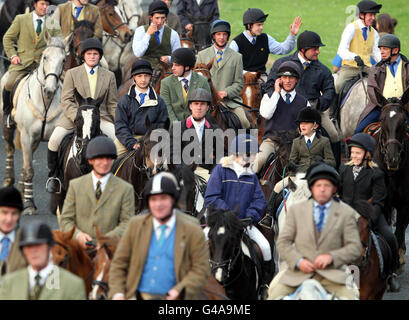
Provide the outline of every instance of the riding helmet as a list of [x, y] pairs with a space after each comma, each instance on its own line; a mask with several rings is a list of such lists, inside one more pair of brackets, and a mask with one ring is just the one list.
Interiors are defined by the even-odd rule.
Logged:
[[98, 50], [100, 54], [101, 58], [103, 55], [103, 49], [101, 41], [95, 38], [90, 38], [83, 40], [81, 43], [81, 56], [83, 56], [86, 51], [92, 49]]
[[322, 43], [320, 36], [316, 33], [315, 32], [306, 30], [300, 34], [297, 40], [297, 49], [300, 50], [304, 48], [304, 49], [308, 49], [314, 47], [321, 47], [326, 45]]
[[171, 58], [172, 63], [176, 63], [186, 67], [187, 65], [191, 68], [193, 68], [195, 64], [196, 60], [195, 54], [194, 53], [191, 49], [187, 48], [179, 48], [172, 53]]
[[279, 66], [278, 71], [278, 76], [292, 76], [298, 78], [300, 78], [300, 71], [299, 67], [295, 62], [291, 61], [285, 61]]
[[173, 197], [176, 203], [179, 197], [180, 189], [178, 182], [176, 178], [172, 173], [168, 172], [161, 172], [156, 174], [149, 180], [144, 189], [143, 194], [145, 200], [148, 201], [149, 197], [153, 195], [162, 194], [167, 194]]
[[339, 186], [340, 181], [340, 177], [337, 171], [331, 166], [325, 163], [321, 162], [320, 163], [314, 164], [308, 168], [305, 176], [304, 179], [307, 179], [309, 189], [317, 180], [322, 179], [326, 179], [332, 182], [335, 186]]
[[197, 101], [204, 102], [208, 102], [209, 106], [212, 102], [212, 97], [210, 93], [205, 89], [201, 88], [196, 88], [198, 89], [194, 89], [191, 94], [188, 101], [189, 105], [192, 102]]
[[267, 17], [268, 17], [268, 13], [267, 15], [261, 10], [257, 8], [250, 8], [244, 13], [243, 18], [243, 25], [258, 23], [265, 22]]
[[146, 60], [142, 59], [137, 59], [132, 65], [131, 73], [131, 77], [138, 74], [148, 74], [152, 75], [153, 74], [153, 70], [150, 62]]
[[7, 186], [9, 187], [0, 188], [0, 207], [11, 207], [16, 208], [21, 211], [23, 210], [23, 205], [22, 198], [20, 193], [17, 189], [12, 186]]
[[113, 141], [109, 138], [105, 136], [97, 136], [90, 141], [87, 147], [86, 153], [86, 157], [87, 159], [91, 159], [103, 157], [109, 157], [114, 159], [117, 158], [117, 152], [116, 147]]
[[149, 6], [148, 12], [151, 17], [154, 13], [159, 13], [168, 15], [169, 11], [168, 7], [167, 6], [163, 1], [159, 0], [160, 1], [153, 1]]
[[220, 20], [215, 20], [211, 25], [210, 31], [211, 35], [213, 35], [218, 32], [227, 32], [230, 37], [231, 29], [231, 27], [229, 22], [225, 20], [222, 20], [218, 19]]
[[231, 154], [254, 154], [259, 152], [258, 142], [257, 137], [255, 137], [249, 134], [238, 134], [233, 140], [230, 146], [230, 150]]
[[367, 133], [361, 133], [363, 132], [353, 135], [351, 139], [347, 140], [347, 144], [348, 148], [352, 147], [353, 146], [363, 149], [369, 152], [373, 155], [375, 151], [376, 143], [375, 139]]
[[19, 244], [21, 250], [24, 246], [30, 245], [34, 245], [46, 243], [51, 247], [54, 243], [54, 239], [50, 227], [46, 224], [38, 220], [34, 220], [29, 223], [25, 224], [21, 229]]
[[375, 2], [374, 1], [364, 0], [365, 1], [360, 1], [358, 4], [359, 13], [378, 13], [382, 7], [382, 5]]
[[298, 114], [296, 120], [296, 122], [299, 126], [300, 122], [309, 122], [316, 123], [319, 125], [321, 125], [321, 115], [319, 111], [310, 107], [306, 107], [302, 109], [301, 109]]
[[378, 43], [378, 47], [387, 47], [392, 49], [394, 48], [398, 48], [400, 51], [400, 42], [399, 38], [395, 35], [391, 34], [385, 34], [380, 38]]

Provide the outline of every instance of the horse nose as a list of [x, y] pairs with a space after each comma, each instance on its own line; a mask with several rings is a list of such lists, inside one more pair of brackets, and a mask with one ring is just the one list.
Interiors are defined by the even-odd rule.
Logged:
[[129, 42], [131, 40], [132, 36], [130, 32], [126, 32], [125, 35], [125, 42]]
[[97, 300], [105, 300], [105, 297], [102, 293], [97, 296]]
[[44, 93], [45, 91], [45, 95], [48, 97], [46, 98], [50, 98], [53, 94], [54, 91], [48, 88], [45, 88]]

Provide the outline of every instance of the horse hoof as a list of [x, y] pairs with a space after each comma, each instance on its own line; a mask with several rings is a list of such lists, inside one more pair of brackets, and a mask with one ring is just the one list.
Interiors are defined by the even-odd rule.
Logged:
[[35, 212], [37, 208], [36, 208], [34, 204], [30, 202], [31, 203], [24, 203], [24, 209], [22, 213], [24, 215], [33, 215]]
[[3, 187], [7, 187], [15, 185], [14, 184], [15, 180], [10, 178], [6, 178], [8, 179], [4, 179], [3, 183]]
[[406, 250], [402, 249], [400, 249], [398, 250], [399, 258], [399, 262], [401, 266], [405, 264], [405, 256]]

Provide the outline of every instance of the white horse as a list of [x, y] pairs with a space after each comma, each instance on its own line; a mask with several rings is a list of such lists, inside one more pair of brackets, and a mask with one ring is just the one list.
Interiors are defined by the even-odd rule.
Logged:
[[[22, 187], [24, 202], [24, 213], [31, 214], [36, 210], [33, 197], [32, 181], [34, 173], [32, 165], [33, 154], [41, 141], [47, 141], [54, 129], [56, 120], [62, 111], [60, 104], [61, 92], [62, 84], [60, 80], [66, 56], [66, 52], [69, 52], [69, 47], [68, 39], [57, 38], [51, 37], [46, 31], [45, 36], [47, 46], [42, 55], [39, 66], [29, 75], [22, 80], [18, 89], [17, 95], [13, 100], [13, 104], [14, 108], [12, 114], [17, 125], [16, 146], [21, 147], [23, 154], [23, 171], [20, 176], [20, 183], [25, 183]], [[6, 151], [7, 155], [5, 180], [3, 185], [14, 185], [14, 144], [13, 139], [15, 128], [7, 129], [3, 124], [3, 131], [6, 142]], [[0, 92], [3, 92], [4, 85], [9, 73], [7, 72], [2, 78], [0, 86]], [[1, 106], [0, 110], [3, 110], [2, 99], [0, 99]]]

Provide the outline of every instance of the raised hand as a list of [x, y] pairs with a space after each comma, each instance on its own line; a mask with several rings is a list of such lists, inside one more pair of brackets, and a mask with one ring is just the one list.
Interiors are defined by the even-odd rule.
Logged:
[[290, 26], [290, 31], [292, 35], [296, 36], [298, 33], [301, 27], [302, 23], [302, 21], [300, 16], [297, 16], [294, 20], [292, 24]]

